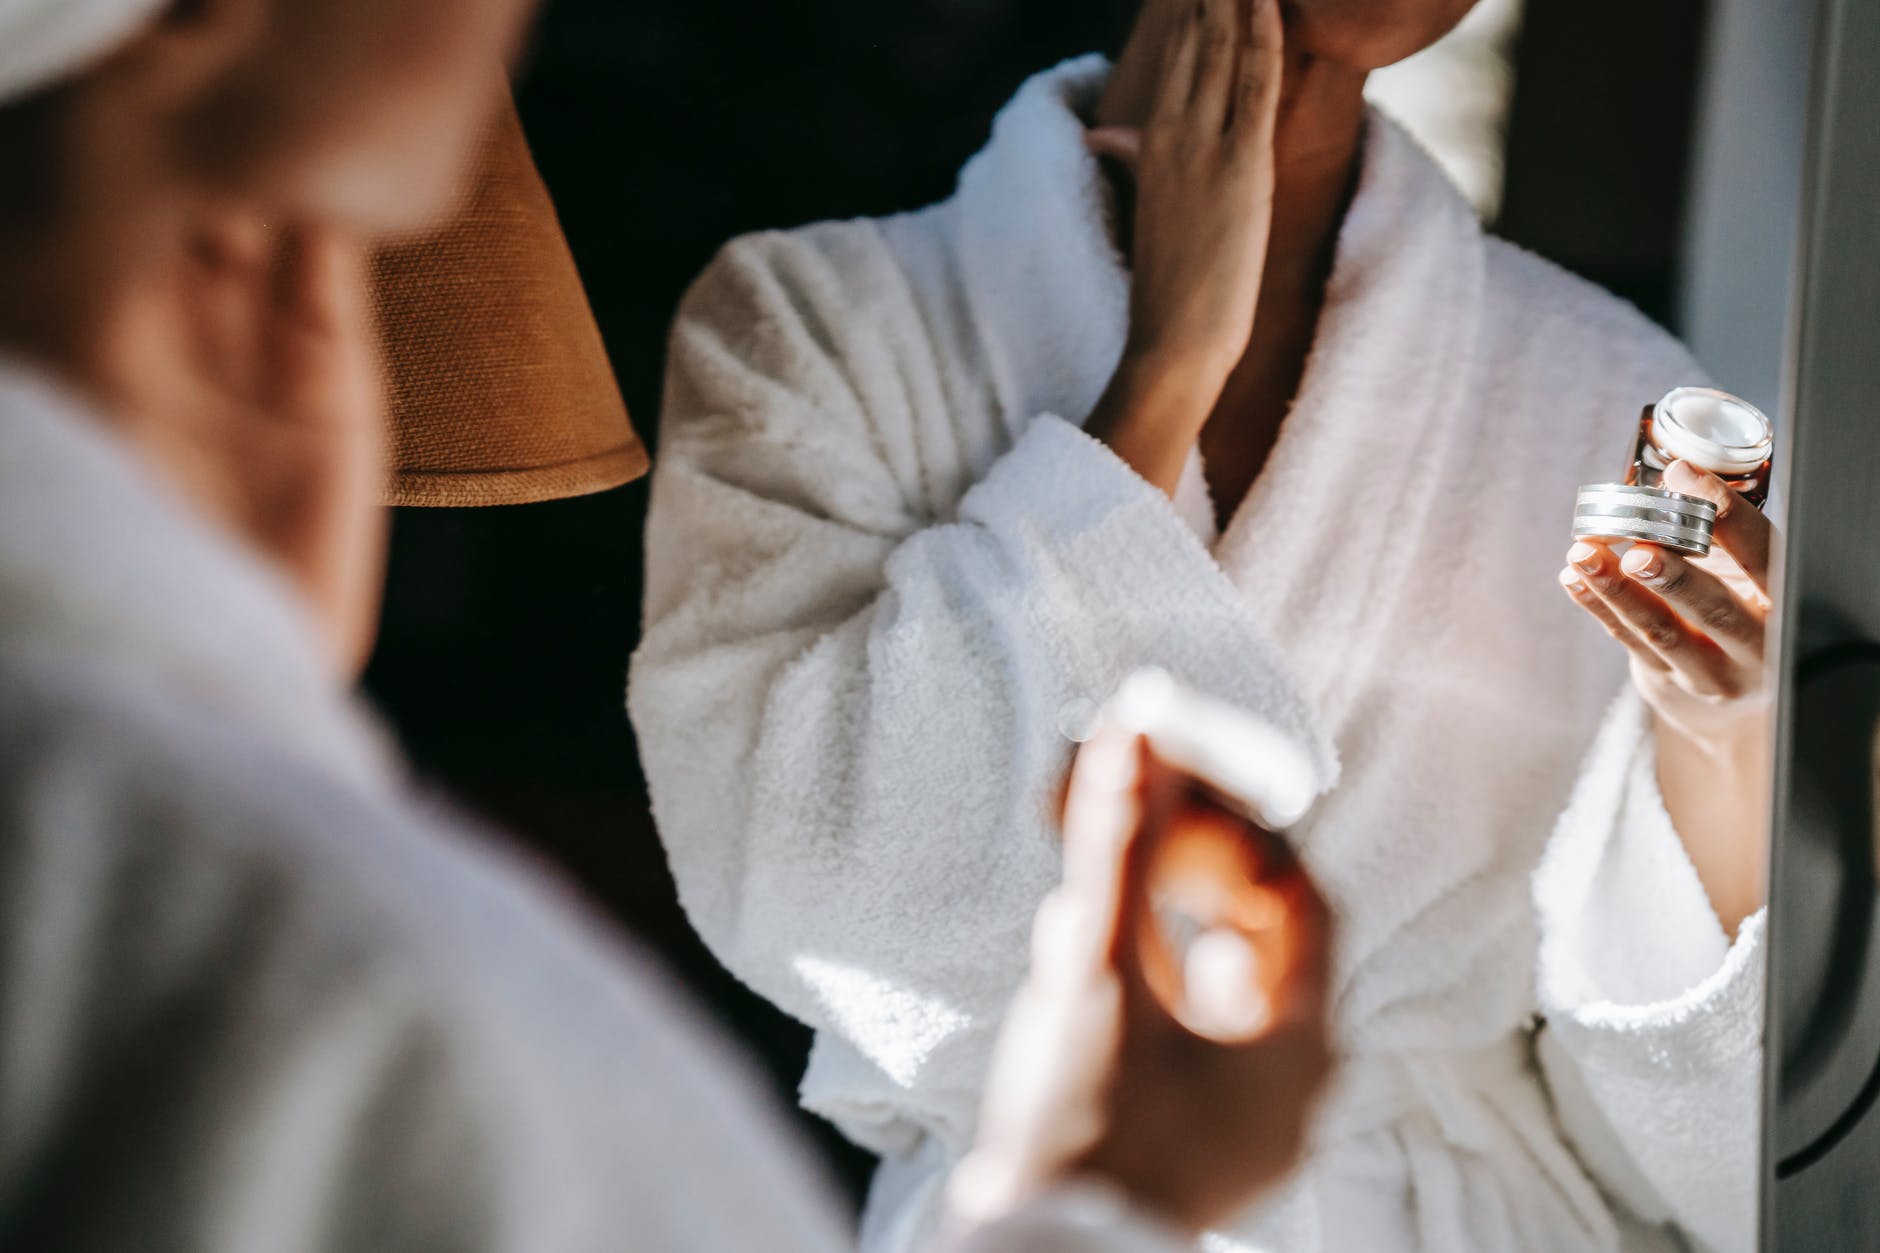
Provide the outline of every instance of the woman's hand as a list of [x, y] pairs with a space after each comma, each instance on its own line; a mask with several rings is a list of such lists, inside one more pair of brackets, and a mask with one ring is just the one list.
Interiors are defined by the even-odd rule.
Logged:
[[1560, 580], [1565, 588], [1628, 652], [1634, 682], [1653, 712], [1664, 802], [1729, 933], [1762, 904], [1766, 866], [1766, 817], [1768, 697], [1764, 666], [1770, 555], [1774, 533], [1767, 518], [1714, 476], [1679, 461], [1666, 469], [1663, 483], [1669, 489], [1704, 498], [1719, 506], [1712, 554], [1695, 560], [1649, 544], [1636, 544], [1620, 559], [1601, 543], [1574, 544]]
[[1159, 16], [1169, 42], [1152, 116], [1143, 131], [1100, 127], [1089, 134], [1091, 149], [1129, 165], [1136, 177], [1130, 329], [1123, 359], [1085, 429], [1109, 444], [1146, 479], [1172, 494], [1193, 446], [1250, 339], [1264, 271], [1275, 186], [1274, 135], [1282, 76], [1282, 32], [1278, 0], [1151, 0], [1168, 11]]
[[[1296, 1163], [1308, 1117], [1331, 1066], [1326, 1020], [1330, 924], [1326, 907], [1282, 841], [1202, 799], [1189, 778], [1158, 758], [1144, 738], [1107, 725], [1079, 754], [1064, 801], [1065, 880], [1037, 915], [1031, 972], [1008, 1017], [990, 1075], [978, 1143], [955, 1177], [953, 1199], [960, 1217], [976, 1223], [1004, 1214], [1058, 1182], [1093, 1177], [1119, 1188], [1144, 1209], [1189, 1232], [1214, 1226], [1254, 1200]], [[1163, 890], [1206, 902], [1207, 928], [1183, 955], [1175, 954], [1158, 919]]]
[[365, 292], [361, 251], [328, 231], [275, 229], [254, 219], [232, 218], [201, 225], [191, 250], [149, 273], [117, 312], [96, 377], [127, 436], [163, 469], [195, 506], [274, 565], [305, 595], [337, 671], [350, 680], [363, 665], [375, 632], [383, 570], [386, 518], [381, 502], [385, 471], [380, 373]]

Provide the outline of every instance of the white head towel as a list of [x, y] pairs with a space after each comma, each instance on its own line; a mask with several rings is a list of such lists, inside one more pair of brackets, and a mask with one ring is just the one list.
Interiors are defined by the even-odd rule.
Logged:
[[77, 72], [126, 41], [158, 13], [167, 0], [0, 0], [0, 105]]

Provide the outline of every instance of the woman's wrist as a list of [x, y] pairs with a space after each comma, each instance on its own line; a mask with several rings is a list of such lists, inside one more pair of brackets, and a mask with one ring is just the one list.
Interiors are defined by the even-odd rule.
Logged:
[[1182, 471], [1225, 385], [1226, 372], [1199, 356], [1149, 352], [1126, 352], [1084, 428], [1091, 436], [1104, 442], [1145, 479], [1172, 496], [1180, 481]]
[[1734, 936], [1743, 921], [1762, 907], [1766, 888], [1768, 791], [1768, 753], [1766, 719], [1744, 709], [1732, 730], [1716, 727], [1696, 735], [1659, 713], [1653, 717], [1658, 781], [1665, 807], [1727, 935]]
[[1768, 702], [1761, 695], [1709, 703], [1693, 700], [1678, 692], [1672, 700], [1650, 699], [1658, 743], [1662, 752], [1668, 744], [1674, 752], [1699, 763], [1719, 781], [1728, 780], [1731, 787], [1746, 784], [1751, 773], [1759, 777], [1767, 768], [1769, 720]]
[[1234, 345], [1219, 346], [1192, 340], [1151, 340], [1133, 332], [1113, 374], [1112, 385], [1122, 384], [1134, 392], [1157, 397], [1171, 403], [1185, 403], [1198, 406], [1196, 430], [1212, 409], [1246, 347], [1244, 341]]

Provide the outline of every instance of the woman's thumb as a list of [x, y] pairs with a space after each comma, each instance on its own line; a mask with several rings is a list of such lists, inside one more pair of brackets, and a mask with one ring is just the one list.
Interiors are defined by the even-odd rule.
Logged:
[[1085, 140], [1087, 149], [1097, 156], [1110, 158], [1120, 162], [1133, 176], [1138, 170], [1142, 146], [1142, 131], [1138, 127], [1093, 127], [1086, 132]]

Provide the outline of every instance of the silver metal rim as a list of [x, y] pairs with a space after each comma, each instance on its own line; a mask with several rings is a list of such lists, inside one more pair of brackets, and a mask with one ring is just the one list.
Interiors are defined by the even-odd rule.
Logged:
[[1675, 527], [1643, 520], [1600, 517], [1577, 518], [1571, 532], [1574, 538], [1644, 541], [1696, 556], [1707, 555], [1712, 545], [1711, 533], [1690, 528]]
[[1714, 524], [1708, 520], [1687, 515], [1672, 514], [1666, 511], [1625, 508], [1601, 509], [1583, 508], [1575, 512], [1575, 523], [1590, 522], [1602, 524], [1651, 526], [1689, 534], [1691, 538], [1708, 541], [1714, 533]]
[[1718, 513], [1717, 506], [1708, 500], [1665, 489], [1613, 484], [1581, 487], [1577, 500], [1578, 507], [1594, 506], [1604, 510], [1609, 507], [1647, 509], [1668, 513], [1693, 515], [1713, 523]]

